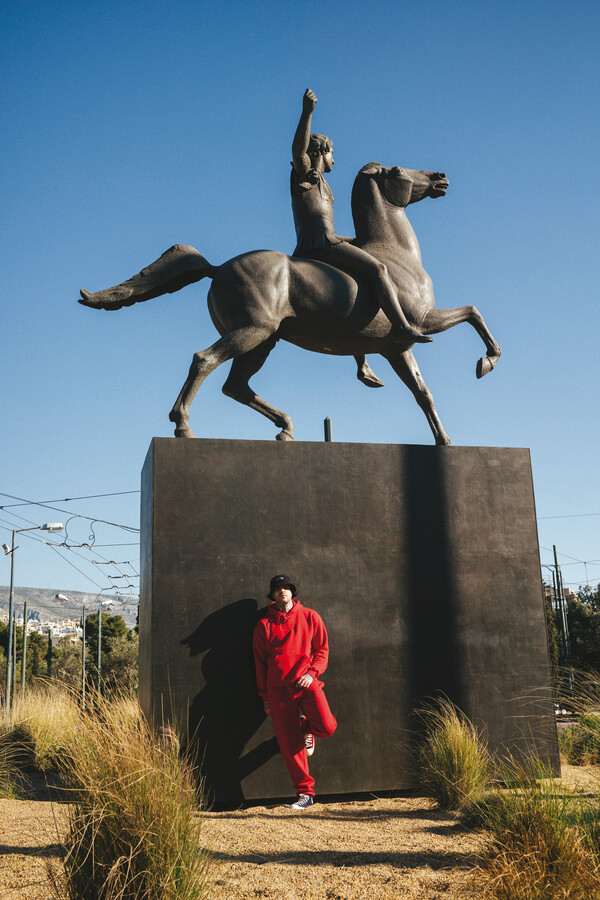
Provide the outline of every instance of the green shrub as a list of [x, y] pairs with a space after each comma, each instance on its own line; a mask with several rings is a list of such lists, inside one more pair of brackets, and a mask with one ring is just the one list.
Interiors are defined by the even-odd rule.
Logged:
[[95, 697], [91, 713], [63, 760], [62, 772], [74, 790], [75, 802], [71, 808], [69, 831], [66, 841], [64, 882], [56, 887], [61, 896], [76, 900], [197, 900], [204, 896], [208, 853], [199, 846], [201, 818], [198, 811], [197, 786], [192, 770], [180, 759], [175, 741], [161, 740], [155, 737], [137, 705], [130, 700], [111, 702]]
[[600, 718], [596, 713], [586, 712], [578, 716], [576, 723], [563, 728], [559, 729], [559, 744], [560, 750], [567, 762], [572, 765], [598, 765], [600, 761]]
[[485, 744], [475, 727], [462, 712], [455, 707], [449, 699], [443, 698], [419, 713], [423, 726], [423, 733], [417, 750], [416, 769], [419, 785], [428, 795], [434, 798], [443, 809], [467, 809], [483, 794], [490, 774], [490, 758]]

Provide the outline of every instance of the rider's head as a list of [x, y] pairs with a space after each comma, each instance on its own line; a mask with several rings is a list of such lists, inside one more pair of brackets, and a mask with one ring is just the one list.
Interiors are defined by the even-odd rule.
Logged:
[[324, 135], [315, 133], [310, 135], [310, 138], [307, 153], [311, 161], [312, 165], [316, 168], [320, 158], [323, 157], [323, 170], [329, 172], [333, 165], [332, 140]]

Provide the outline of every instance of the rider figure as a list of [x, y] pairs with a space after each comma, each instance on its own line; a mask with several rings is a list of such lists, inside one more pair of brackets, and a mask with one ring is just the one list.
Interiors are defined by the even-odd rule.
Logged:
[[333, 213], [333, 194], [323, 175], [331, 171], [334, 164], [331, 139], [323, 135], [310, 133], [311, 117], [317, 102], [316, 95], [308, 88], [303, 96], [303, 108], [292, 146], [293, 159], [290, 185], [297, 243], [293, 256], [315, 259], [366, 276], [381, 308], [391, 323], [390, 338], [405, 341], [407, 337], [413, 341], [423, 343], [433, 340], [409, 324], [400, 305], [385, 265], [366, 251], [354, 244], [352, 239], [334, 234]]

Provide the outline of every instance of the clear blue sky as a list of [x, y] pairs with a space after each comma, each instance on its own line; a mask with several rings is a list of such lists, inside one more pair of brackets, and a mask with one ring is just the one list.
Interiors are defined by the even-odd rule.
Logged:
[[[312, 127], [333, 137], [337, 164], [329, 180], [336, 198], [336, 231], [351, 234], [350, 192], [355, 173], [367, 161], [447, 172], [451, 186], [445, 198], [409, 209], [440, 308], [476, 303], [505, 352], [495, 372], [478, 382], [473, 372], [483, 347], [474, 331], [463, 324], [415, 352], [453, 444], [531, 447], [543, 564], [551, 562], [550, 548], [557, 543], [566, 583], [600, 582], [600, 510], [598, 452], [598, 288], [599, 6], [597, 2], [370, 2], [291, 3], [284, 0], [25, 2], [4, 5], [0, 21], [3, 138], [2, 145], [2, 453], [0, 505], [15, 502], [5, 495], [44, 500], [138, 490], [140, 471], [151, 437], [173, 434], [167, 417], [194, 354], [217, 338], [206, 309], [207, 283], [115, 313], [97, 312], [76, 304], [79, 288], [101, 289], [136, 272], [175, 242], [194, 244], [213, 264], [256, 247], [291, 251], [295, 243], [289, 198], [290, 146], [306, 86], [319, 96]], [[352, 359], [317, 356], [280, 343], [252, 384], [258, 392], [292, 415], [298, 440], [322, 440], [322, 418], [332, 416], [335, 440], [431, 444], [425, 417], [383, 359], [370, 358], [387, 387], [371, 392], [356, 381]], [[137, 567], [136, 534], [98, 524], [95, 550], [53, 550], [23, 535], [15, 564], [17, 584], [69, 590], [98, 591], [117, 570], [89, 564], [111, 559]], [[276, 431], [266, 419], [221, 395], [226, 366], [209, 376], [193, 405], [191, 423], [198, 437], [272, 440]], [[53, 504], [95, 518], [138, 527], [138, 494]], [[67, 514], [26, 506], [0, 510], [0, 537], [10, 543], [10, 528], [67, 518]], [[90, 521], [72, 519], [68, 543], [90, 543]], [[9, 559], [1, 556], [0, 584], [9, 581]]]

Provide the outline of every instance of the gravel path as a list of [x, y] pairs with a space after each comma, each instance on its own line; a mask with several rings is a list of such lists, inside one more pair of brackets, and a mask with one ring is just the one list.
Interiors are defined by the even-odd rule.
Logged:
[[353, 900], [399, 898], [475, 898], [479, 895], [473, 871], [474, 855], [484, 844], [483, 834], [463, 830], [454, 817], [436, 810], [433, 803], [423, 798], [402, 798], [356, 802], [318, 804], [304, 813], [295, 813], [286, 806], [264, 806], [233, 812], [207, 813], [204, 833], [214, 856], [210, 871], [211, 896], [218, 900], [256, 900]]
[[52, 900], [47, 868], [49, 864], [58, 866], [60, 862], [58, 834], [66, 828], [66, 806], [46, 800], [0, 800], [0, 899], [5, 900]]

